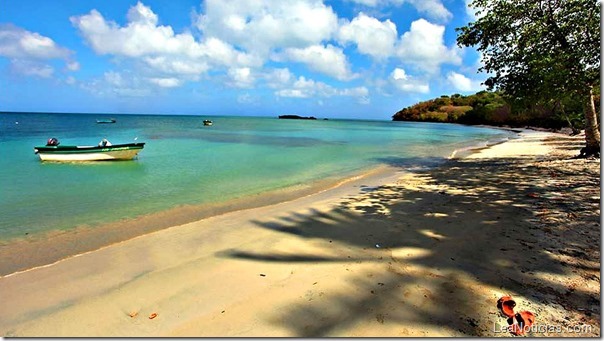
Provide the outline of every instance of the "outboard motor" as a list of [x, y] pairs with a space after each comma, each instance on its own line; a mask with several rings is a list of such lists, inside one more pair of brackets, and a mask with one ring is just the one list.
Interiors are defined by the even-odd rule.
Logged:
[[58, 139], [54, 138], [51, 138], [47, 140], [47, 142], [46, 146], [58, 146], [60, 143]]

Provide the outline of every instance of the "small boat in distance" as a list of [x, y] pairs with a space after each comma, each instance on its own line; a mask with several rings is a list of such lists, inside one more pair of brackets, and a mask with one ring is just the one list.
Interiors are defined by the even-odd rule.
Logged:
[[144, 147], [145, 143], [111, 144], [105, 138], [96, 146], [59, 146], [59, 141], [55, 138], [48, 139], [47, 146], [38, 146], [34, 147], [35, 154], [39, 156], [41, 161], [100, 161], [123, 160], [132, 160]]
[[97, 125], [98, 124], [115, 123], [116, 123], [116, 119], [112, 118], [108, 119], [96, 120]]
[[204, 126], [210, 126], [214, 123], [210, 120], [204, 120], [203, 122]]

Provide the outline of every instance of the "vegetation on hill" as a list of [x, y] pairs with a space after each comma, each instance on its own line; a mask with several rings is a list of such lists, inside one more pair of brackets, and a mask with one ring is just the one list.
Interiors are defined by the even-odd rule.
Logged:
[[581, 103], [568, 98], [560, 101], [550, 101], [546, 103], [529, 103], [525, 101], [513, 101], [499, 92], [481, 91], [475, 94], [467, 96], [456, 94], [450, 96], [444, 95], [438, 98], [421, 102], [403, 109], [393, 115], [393, 121], [414, 121], [437, 122], [468, 124], [482, 124], [498, 126], [508, 125], [514, 127], [530, 126], [557, 129], [564, 127], [570, 127], [574, 130], [581, 129], [583, 124]]

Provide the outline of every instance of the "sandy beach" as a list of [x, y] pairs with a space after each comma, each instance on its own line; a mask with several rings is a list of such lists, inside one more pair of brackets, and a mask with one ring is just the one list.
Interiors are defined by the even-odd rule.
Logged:
[[539, 329], [528, 336], [600, 336], [600, 159], [572, 160], [584, 142], [584, 137], [524, 130], [519, 138], [477, 151], [467, 157], [449, 160], [437, 168], [402, 169], [395, 159], [386, 171], [343, 183], [333, 189], [276, 204], [230, 212], [148, 233], [92, 251], [0, 277], [0, 336], [109, 336], [302, 337], [511, 336], [501, 328], [508, 325], [495, 306], [498, 298], [507, 293], [517, 301], [516, 309], [534, 312]]

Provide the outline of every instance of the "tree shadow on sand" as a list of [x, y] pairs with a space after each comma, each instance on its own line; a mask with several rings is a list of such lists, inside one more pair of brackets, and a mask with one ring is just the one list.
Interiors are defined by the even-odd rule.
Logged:
[[[495, 336], [493, 329], [495, 321], [506, 321], [497, 315], [496, 301], [499, 294], [508, 293], [525, 297], [522, 308], [536, 312], [538, 320], [563, 323], [589, 322], [596, 324], [599, 335], [599, 295], [575, 281], [568, 282], [559, 279], [567, 277], [599, 282], [599, 251], [600, 229], [598, 203], [588, 203], [580, 207], [572, 206], [578, 189], [596, 187], [599, 197], [599, 180], [588, 177], [565, 186], [554, 186], [562, 171], [528, 161], [519, 163], [513, 160], [466, 160], [448, 160], [442, 167], [414, 171], [415, 176], [402, 179], [396, 184], [374, 187], [360, 186], [358, 195], [342, 199], [330, 212], [312, 209], [303, 214], [290, 211], [279, 217], [254, 222], [258, 227], [294, 236], [312, 244], [320, 240], [327, 250], [322, 254], [292, 254], [281, 252], [260, 252], [241, 249], [227, 251], [221, 256], [252, 261], [314, 264], [335, 263], [358, 265], [357, 271], [343, 273], [341, 281], [355, 288], [355, 294], [326, 291], [319, 301], [293, 302], [272, 321], [291, 330], [293, 335], [301, 337], [354, 336], [348, 333], [359, 323], [375, 323], [378, 328], [385, 325], [398, 334], [378, 336], [429, 336], [440, 329], [444, 335]], [[549, 212], [556, 212], [573, 222], [571, 230], [563, 220], [549, 221], [544, 218], [559, 217]], [[409, 160], [384, 160], [397, 167], [407, 164]], [[551, 316], [552, 308], [565, 311], [567, 316]]]

